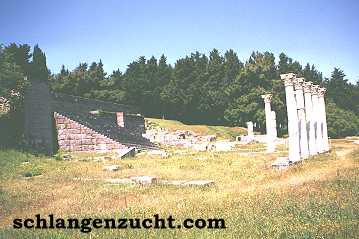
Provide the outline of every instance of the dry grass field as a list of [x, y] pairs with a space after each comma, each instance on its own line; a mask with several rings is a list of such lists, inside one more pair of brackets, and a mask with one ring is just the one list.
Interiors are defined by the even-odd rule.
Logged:
[[[177, 153], [173, 151], [171, 157], [164, 159], [154, 156], [141, 155], [120, 161], [105, 162], [121, 165], [122, 169], [116, 172], [105, 172], [102, 168], [104, 163], [86, 159], [89, 155], [75, 155], [73, 161], [65, 161], [14, 151], [0, 151], [0, 238], [197, 238], [359, 238], [359, 146], [347, 140], [332, 140], [332, 152], [311, 158], [299, 164], [284, 170], [273, 169], [269, 166], [278, 155], [260, 153], [244, 156], [238, 152], [218, 153]], [[165, 217], [171, 215], [179, 221], [188, 218], [224, 218], [227, 229], [95, 229], [88, 233], [83, 233], [77, 230], [12, 229], [13, 218], [33, 218], [35, 214], [47, 215], [52, 214], [63, 218], [78, 217], [106, 218], [115, 217], [142, 218], [151, 217], [155, 214]], [[109, 185], [102, 179], [113, 178], [122, 178], [140, 175], [152, 175], [164, 179], [210, 179], [215, 181], [215, 187], [187, 187], [152, 185], [147, 186], [133, 185]], [[39, 176], [23, 177], [31, 173]]]
[[213, 126], [205, 125], [188, 125], [184, 124], [181, 122], [173, 120], [167, 120], [152, 118], [145, 118], [155, 126], [161, 127], [170, 130], [190, 130], [198, 134], [203, 135], [217, 135], [217, 138], [222, 139], [235, 138], [235, 136], [246, 134], [247, 130], [246, 128], [238, 127]]

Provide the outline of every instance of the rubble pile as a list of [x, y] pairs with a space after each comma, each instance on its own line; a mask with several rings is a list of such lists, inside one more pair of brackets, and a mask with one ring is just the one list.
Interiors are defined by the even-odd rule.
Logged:
[[152, 141], [150, 142], [157, 143], [163, 145], [180, 147], [189, 148], [193, 148], [199, 151], [206, 151], [210, 142], [216, 141], [216, 135], [200, 135], [192, 131], [188, 130], [177, 130], [173, 131], [159, 127], [150, 127], [152, 128], [146, 129], [146, 133], [142, 136]]

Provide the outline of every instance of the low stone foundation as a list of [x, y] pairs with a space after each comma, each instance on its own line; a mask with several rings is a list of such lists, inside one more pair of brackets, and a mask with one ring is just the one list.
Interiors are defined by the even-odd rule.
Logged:
[[85, 126], [62, 115], [54, 111], [54, 116], [56, 124], [57, 133], [59, 149], [61, 150], [73, 152], [94, 152], [92, 151], [101, 152], [118, 152], [124, 149], [129, 147], [113, 140], [104, 135], [97, 132]]

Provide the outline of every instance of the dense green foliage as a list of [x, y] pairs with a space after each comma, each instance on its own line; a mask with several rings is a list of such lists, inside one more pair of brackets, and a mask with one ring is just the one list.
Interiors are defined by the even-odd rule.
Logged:
[[[193, 124], [225, 125], [230, 126], [245, 126], [247, 121], [254, 121], [256, 125], [256, 130], [264, 132], [265, 128], [264, 103], [260, 96], [265, 93], [273, 93], [272, 106], [277, 114], [278, 129], [280, 133], [286, 133], [286, 110], [284, 86], [280, 79], [282, 73], [294, 72], [308, 80], [326, 87], [328, 91], [325, 99], [333, 104], [328, 105], [328, 116], [329, 132], [331, 137], [340, 137], [359, 133], [359, 85], [354, 85], [347, 80], [344, 73], [339, 69], [335, 68], [330, 78], [324, 79], [321, 72], [316, 69], [314, 65], [307, 64], [303, 67], [299, 62], [295, 61], [283, 53], [279, 55], [279, 59], [277, 64], [273, 54], [269, 52], [253, 52], [249, 59], [244, 63], [240, 61], [236, 53], [232, 50], [228, 50], [222, 55], [215, 49], [210, 52], [209, 56], [196, 52], [177, 60], [173, 67], [168, 62], [163, 54], [158, 61], [154, 56], [147, 60], [143, 56], [129, 64], [125, 72], [115, 71], [109, 76], [104, 73], [102, 62], [92, 63], [89, 68], [85, 62], [81, 64], [71, 72], [63, 67], [59, 74], [51, 76], [53, 89], [60, 92], [88, 97], [114, 101], [138, 106], [147, 117], [174, 119]], [[341, 124], [339, 128], [334, 118]]]
[[208, 56], [198, 52], [177, 60], [173, 66], [167, 63], [167, 58], [163, 55], [158, 59], [152, 57], [148, 60], [143, 57], [129, 64], [124, 74], [119, 70], [114, 71], [109, 75], [104, 71], [102, 62], [82, 63], [70, 72], [64, 65], [59, 74], [51, 74], [46, 67], [46, 57], [39, 47], [35, 46], [32, 55], [30, 46], [11, 44], [0, 48], [0, 95], [10, 100], [12, 108], [10, 114], [15, 114], [21, 119], [23, 91], [27, 81], [22, 80], [27, 76], [32, 80], [50, 80], [51, 86], [54, 91], [91, 98], [117, 102], [137, 106], [146, 117], [174, 119], [193, 124], [201, 124], [235, 126], [245, 126], [246, 121], [255, 121], [256, 130], [264, 132], [265, 128], [264, 105], [260, 95], [264, 93], [273, 93], [272, 107], [277, 112], [278, 133], [286, 133], [286, 111], [284, 86], [280, 79], [280, 73], [293, 72], [327, 88], [327, 103], [329, 135], [335, 137], [358, 134], [359, 130], [359, 82], [355, 85], [347, 80], [343, 71], [335, 68], [330, 78], [324, 79], [321, 72], [316, 69], [314, 65], [307, 64], [303, 67], [300, 63], [281, 53], [277, 63], [274, 54], [267, 52], [253, 52], [247, 61], [241, 62], [234, 50], [229, 50], [222, 54], [214, 48]]
[[0, 146], [15, 146], [19, 147], [22, 143], [23, 135], [24, 118], [23, 111], [24, 92], [27, 85], [30, 84], [31, 80], [38, 80], [47, 81], [50, 73], [47, 68], [45, 55], [37, 45], [33, 48], [33, 53], [31, 53], [31, 48], [28, 44], [21, 45], [11, 44], [7, 46], [0, 45], [0, 97], [4, 97], [9, 102], [10, 110], [7, 114], [0, 114]]

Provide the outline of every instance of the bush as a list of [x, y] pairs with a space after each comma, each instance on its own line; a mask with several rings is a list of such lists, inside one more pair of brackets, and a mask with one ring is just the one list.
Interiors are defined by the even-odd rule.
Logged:
[[328, 131], [328, 135], [333, 138], [338, 138], [348, 136], [358, 135], [359, 133], [359, 117], [351, 111], [346, 110], [339, 108], [336, 104], [332, 103], [328, 103], [326, 108], [327, 118]]
[[23, 147], [23, 143], [24, 141], [23, 137], [24, 133], [24, 121], [23, 114], [22, 110], [17, 112], [10, 112], [6, 114], [0, 115], [0, 148], [19, 148]]

